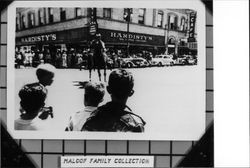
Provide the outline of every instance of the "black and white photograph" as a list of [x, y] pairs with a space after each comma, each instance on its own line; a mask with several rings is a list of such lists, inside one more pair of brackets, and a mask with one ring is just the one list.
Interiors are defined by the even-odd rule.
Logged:
[[149, 1], [71, 1], [46, 1], [19, 1], [9, 5], [8, 16], [8, 37], [7, 84], [7, 104], [8, 108], [7, 119], [8, 130], [14, 138], [45, 139], [82, 139], [137, 140], [198, 140], [205, 131], [206, 92], [205, 25], [205, 6], [199, 0], [192, 3], [181, 1], [160, 1], [156, 3]]

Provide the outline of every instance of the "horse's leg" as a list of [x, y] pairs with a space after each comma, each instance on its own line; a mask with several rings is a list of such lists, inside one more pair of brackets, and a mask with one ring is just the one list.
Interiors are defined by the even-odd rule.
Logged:
[[100, 67], [97, 68], [98, 73], [99, 81], [101, 81], [101, 76]]
[[91, 74], [92, 68], [89, 68], [89, 81], [91, 81]]
[[104, 82], [106, 82], [106, 65], [104, 68]]

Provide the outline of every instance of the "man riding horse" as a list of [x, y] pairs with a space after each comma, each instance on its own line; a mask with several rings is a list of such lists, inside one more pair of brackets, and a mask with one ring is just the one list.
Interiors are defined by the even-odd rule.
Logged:
[[106, 83], [106, 50], [104, 42], [101, 39], [101, 34], [97, 33], [99, 34], [96, 34], [96, 39], [92, 41], [91, 48], [92, 48], [94, 53], [93, 52], [94, 69], [97, 69], [99, 78], [99, 81], [101, 81], [101, 74], [100, 69], [104, 69], [104, 80]]

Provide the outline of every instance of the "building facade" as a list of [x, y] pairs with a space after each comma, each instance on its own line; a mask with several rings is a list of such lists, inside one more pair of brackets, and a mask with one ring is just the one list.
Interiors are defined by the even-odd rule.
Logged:
[[[102, 39], [108, 49], [125, 51], [128, 50], [130, 54], [145, 51], [149, 51], [154, 54], [169, 53], [169, 54], [174, 53], [178, 55], [186, 54], [189, 52], [198, 53], [194, 43], [196, 43], [196, 21], [193, 22], [193, 27], [190, 23], [191, 19], [196, 19], [196, 17], [192, 18], [190, 13], [195, 13], [195, 11], [184, 9], [160, 9], [138, 8], [68, 8], [17, 8], [16, 15], [16, 46], [25, 50], [35, 48], [41, 50], [48, 48], [52, 50], [58, 49], [69, 50], [70, 48], [79, 49], [88, 47], [88, 44], [91, 39], [91, 33], [99, 32], [102, 36]], [[96, 30], [90, 28], [90, 23], [94, 16], [98, 26]], [[192, 45], [189, 41], [190, 33], [194, 27]], [[129, 21], [127, 18], [129, 14]]]

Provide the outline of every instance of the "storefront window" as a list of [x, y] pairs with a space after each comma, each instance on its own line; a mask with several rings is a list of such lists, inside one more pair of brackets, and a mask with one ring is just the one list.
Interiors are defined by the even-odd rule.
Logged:
[[139, 10], [138, 21], [139, 24], [144, 24], [144, 23], [145, 17], [144, 19], [145, 15], [145, 9], [144, 8], [140, 8]]
[[60, 20], [62, 21], [66, 20], [66, 9], [64, 8], [60, 8]]
[[78, 18], [82, 16], [82, 12], [81, 8], [75, 8], [75, 14], [76, 18]]
[[157, 17], [157, 27], [162, 27], [163, 23], [163, 12], [161, 11], [159, 11]]
[[53, 13], [53, 9], [51, 8], [48, 9], [49, 17], [49, 23], [53, 23], [54, 19]]
[[40, 9], [38, 13], [39, 25], [44, 25], [45, 16], [44, 15], [44, 10], [42, 9]]
[[104, 8], [103, 11], [103, 17], [105, 18], [109, 18], [110, 20], [111, 16], [111, 8]]

